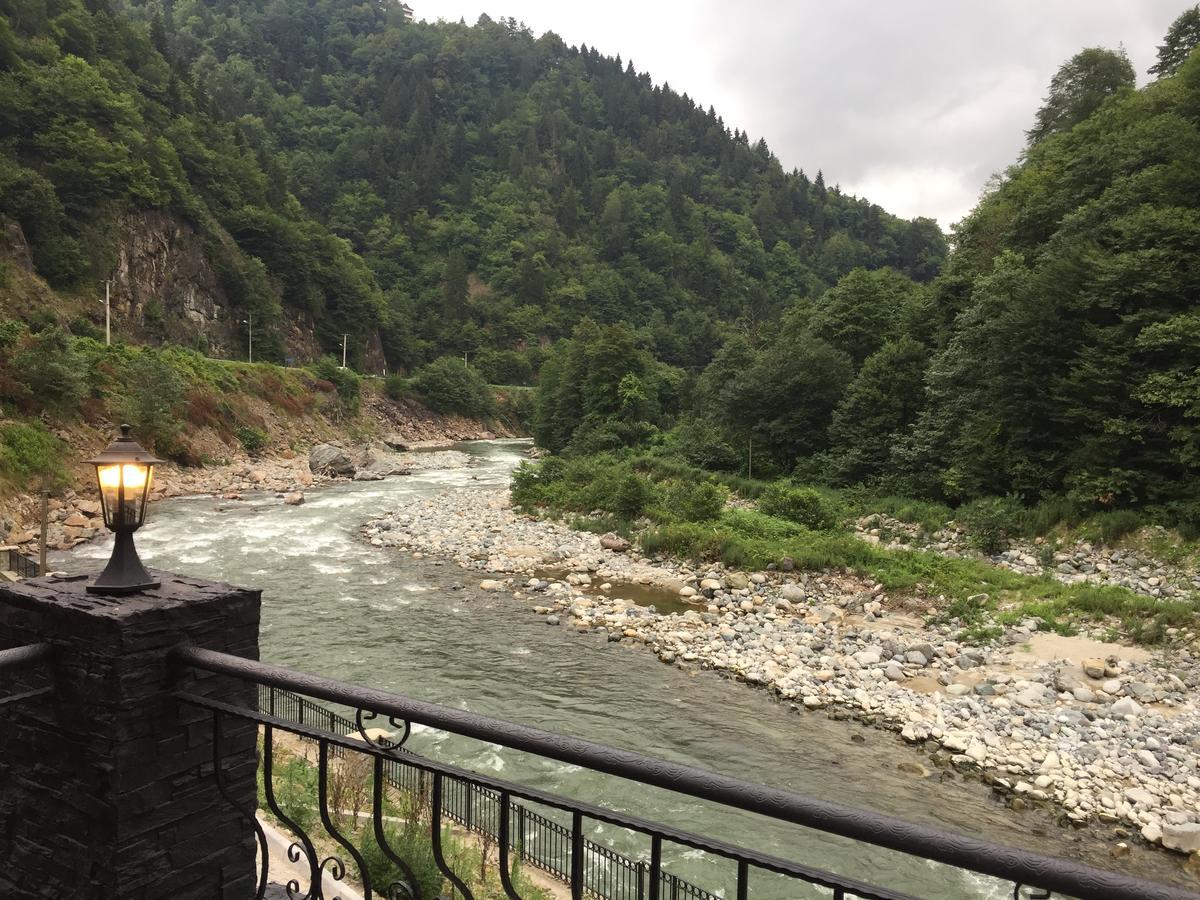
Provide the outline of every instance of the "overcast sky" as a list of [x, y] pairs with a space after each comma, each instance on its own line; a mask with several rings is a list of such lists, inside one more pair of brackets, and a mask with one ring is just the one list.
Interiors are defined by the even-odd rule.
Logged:
[[729, 127], [748, 131], [753, 141], [763, 136], [787, 169], [823, 170], [826, 180], [903, 216], [932, 216], [946, 229], [972, 208], [989, 176], [1015, 160], [1054, 71], [1083, 46], [1125, 47], [1142, 83], [1168, 25], [1195, 0], [782, 0], [663, 2], [623, 0], [409, 0], [417, 18], [476, 21], [480, 13], [523, 20], [537, 35], [551, 29], [570, 44], [584, 43], [627, 61], [706, 107], [712, 104]]

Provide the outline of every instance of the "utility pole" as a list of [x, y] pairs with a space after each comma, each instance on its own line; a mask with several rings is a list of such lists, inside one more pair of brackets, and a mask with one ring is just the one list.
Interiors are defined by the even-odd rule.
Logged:
[[248, 314], [248, 319], [242, 321], [242, 323], [248, 325], [248, 359], [249, 363], [253, 363], [253, 315], [252, 312]]
[[106, 346], [111, 346], [111, 310], [110, 295], [111, 279], [104, 280], [105, 292], [104, 304], [105, 308], [105, 328]]
[[38, 574], [44, 577], [47, 573], [47, 543], [48, 521], [48, 511], [49, 491], [41, 490], [41, 510], [39, 556], [39, 565]]
[[753, 445], [752, 438], [748, 438], [748, 472], [747, 477], [752, 479], [753, 477], [752, 471]]
[[343, 333], [343, 353], [342, 364], [341, 368], [344, 369], [347, 367], [347, 343], [348, 335]]

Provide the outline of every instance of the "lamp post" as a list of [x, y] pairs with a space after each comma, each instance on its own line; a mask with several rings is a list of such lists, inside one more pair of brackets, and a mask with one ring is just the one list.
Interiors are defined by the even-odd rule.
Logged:
[[248, 313], [248, 318], [241, 322], [248, 325], [248, 362], [253, 364], [253, 317], [252, 313]]
[[106, 594], [129, 594], [160, 586], [140, 562], [133, 540], [133, 533], [144, 523], [154, 464], [161, 462], [138, 444], [130, 435], [131, 427], [123, 423], [120, 427], [120, 435], [108, 445], [103, 452], [88, 462], [95, 464], [105, 525], [115, 533], [114, 549], [106, 568], [87, 588], [88, 592]]

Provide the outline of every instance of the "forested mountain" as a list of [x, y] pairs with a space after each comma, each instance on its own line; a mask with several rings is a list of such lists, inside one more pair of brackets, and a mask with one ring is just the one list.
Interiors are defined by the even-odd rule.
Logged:
[[634, 67], [585, 47], [568, 47], [552, 33], [538, 38], [512, 21], [447, 24], [406, 23], [397, 4], [294, 0], [109, 4], [76, 0], [2, 0], [0, 109], [5, 131], [1, 213], [22, 223], [40, 272], [61, 287], [104, 276], [112, 263], [113, 217], [126, 208], [169, 209], [189, 219], [207, 238], [236, 304], [258, 309], [265, 335], [279, 316], [278, 304], [310, 313], [327, 349], [346, 331], [360, 337], [378, 329], [391, 367], [410, 367], [444, 353], [478, 355], [494, 379], [527, 381], [541, 362], [540, 346], [568, 333], [581, 318], [626, 323], [639, 331], [639, 345], [670, 364], [702, 367], [734, 322], [751, 335], [795, 298], [814, 296], [856, 266], [893, 266], [924, 282], [938, 272], [946, 247], [932, 221], [905, 222], [800, 172], [787, 173], [765, 147]]
[[[958, 503], [985, 496], [1010, 495], [1026, 503], [1057, 499], [1084, 512], [1146, 506], [1161, 520], [1200, 532], [1200, 57], [1200, 7], [1181, 15], [1160, 51], [1156, 80], [1138, 91], [1125, 53], [1089, 48], [1069, 60], [1054, 78], [1021, 160], [996, 180], [953, 236], [954, 250], [943, 273], [926, 286], [892, 270], [854, 270], [820, 296], [795, 299], [770, 335], [731, 335], [699, 378], [668, 443], [699, 466], [746, 472], [753, 452], [755, 471], [840, 486], [864, 483], [882, 490]], [[611, 371], [595, 355], [596, 335], [583, 331], [544, 368], [536, 426], [543, 443], [570, 452], [605, 449], [649, 437], [631, 423], [669, 407], [674, 388], [648, 379], [648, 361], [641, 357]], [[606, 335], [606, 344], [620, 347], [619, 336]]]

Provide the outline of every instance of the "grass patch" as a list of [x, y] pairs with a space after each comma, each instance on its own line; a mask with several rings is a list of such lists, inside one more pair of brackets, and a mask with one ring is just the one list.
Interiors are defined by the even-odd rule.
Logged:
[[[797, 488], [786, 481], [758, 492], [769, 500], [757, 510], [727, 507], [709, 521], [682, 521], [670, 501], [682, 479], [706, 475], [677, 460], [655, 456], [609, 453], [577, 458], [551, 458], [536, 465], [522, 465], [513, 480], [513, 498], [518, 505], [583, 516], [590, 529], [636, 536], [644, 553], [707, 562], [721, 562], [732, 568], [761, 569], [788, 556], [799, 570], [850, 570], [879, 582], [890, 594], [919, 596], [942, 609], [937, 621], [957, 622], [971, 639], [993, 639], [1004, 624], [1031, 618], [1041, 619], [1046, 629], [1070, 634], [1083, 622], [1119, 621], [1125, 634], [1144, 642], [1162, 641], [1167, 627], [1195, 625], [1200, 614], [1200, 600], [1159, 601], [1118, 587], [1064, 584], [1047, 575], [1028, 576], [975, 559], [954, 558], [915, 550], [892, 550], [862, 541], [827, 512], [842, 502], [841, 512], [867, 502], [862, 495]], [[1018, 530], [1019, 507], [1007, 499], [982, 504], [979, 513], [993, 535]], [[949, 508], [892, 498], [887, 508], [940, 528]], [[1047, 522], [1057, 514], [1048, 508], [1040, 513]]]

